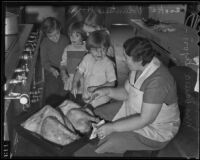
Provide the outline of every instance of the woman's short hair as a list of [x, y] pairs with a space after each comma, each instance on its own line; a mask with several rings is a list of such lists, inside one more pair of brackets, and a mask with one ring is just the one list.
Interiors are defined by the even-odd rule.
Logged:
[[103, 47], [107, 49], [110, 47], [111, 43], [110, 41], [110, 37], [106, 30], [98, 30], [93, 32], [92, 32], [87, 39], [86, 43], [86, 47], [89, 51], [92, 48], [99, 48]]
[[125, 52], [128, 56], [132, 57], [133, 61], [137, 62], [142, 60], [142, 64], [143, 66], [148, 63], [150, 63], [154, 56], [155, 56], [155, 52], [151, 43], [147, 38], [139, 37], [134, 37], [129, 39], [124, 42], [123, 47], [125, 51]]
[[84, 23], [90, 26], [95, 27], [100, 26], [104, 26], [104, 19], [103, 15], [94, 10], [91, 10], [85, 19]]
[[68, 34], [70, 34], [74, 32], [79, 33], [81, 35], [82, 39], [82, 40], [86, 40], [87, 35], [86, 34], [83, 29], [83, 23], [81, 22], [73, 22], [73, 23], [69, 25], [68, 30]]
[[52, 17], [46, 17], [48, 18], [44, 19], [41, 25], [41, 29], [45, 35], [46, 34], [51, 33], [56, 30], [61, 30], [61, 24], [60, 23], [56, 18]]

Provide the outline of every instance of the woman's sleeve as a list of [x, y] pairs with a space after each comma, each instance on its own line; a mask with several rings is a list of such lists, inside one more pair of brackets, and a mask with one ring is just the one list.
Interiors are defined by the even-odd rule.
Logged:
[[144, 90], [143, 101], [144, 103], [159, 104], [165, 103], [164, 102], [166, 97], [169, 92], [169, 87], [170, 87], [167, 82], [162, 78], [160, 77], [156, 77], [152, 79], [147, 85]]

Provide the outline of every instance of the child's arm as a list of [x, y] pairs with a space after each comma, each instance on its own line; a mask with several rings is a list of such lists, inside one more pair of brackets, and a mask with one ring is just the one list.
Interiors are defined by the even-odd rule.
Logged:
[[74, 94], [75, 98], [78, 90], [78, 83], [83, 75], [87, 72], [88, 68], [89, 59], [90, 55], [89, 56], [88, 54], [84, 56], [81, 62], [77, 68], [76, 72], [75, 72], [73, 81], [72, 86], [72, 93]]
[[76, 97], [76, 96], [78, 89], [78, 83], [80, 80], [83, 74], [82, 75], [78, 69], [77, 69], [76, 73], [75, 73], [72, 85], [72, 92], [75, 97]]
[[67, 48], [68, 48], [67, 46], [64, 50], [62, 57], [62, 59], [60, 63], [61, 76], [64, 81], [66, 79], [70, 77], [69, 76], [67, 69]]
[[68, 45], [64, 50], [62, 55], [62, 59], [60, 63], [60, 67], [63, 68], [67, 67], [67, 55]]

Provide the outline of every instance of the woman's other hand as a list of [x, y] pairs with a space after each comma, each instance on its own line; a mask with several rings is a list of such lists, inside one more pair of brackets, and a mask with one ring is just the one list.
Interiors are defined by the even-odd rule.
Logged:
[[113, 132], [114, 132], [113, 125], [112, 123], [108, 123], [101, 125], [97, 130], [96, 132], [98, 136], [98, 138], [102, 139], [109, 135]]

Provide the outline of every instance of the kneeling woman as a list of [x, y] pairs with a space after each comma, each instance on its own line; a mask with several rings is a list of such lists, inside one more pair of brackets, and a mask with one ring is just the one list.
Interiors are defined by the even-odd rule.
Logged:
[[172, 76], [167, 69], [155, 56], [151, 43], [147, 39], [140, 37], [136, 37], [128, 40], [123, 44], [125, 60], [131, 72], [129, 78], [125, 83], [125, 86], [121, 88], [106, 88], [97, 90], [92, 94], [98, 94], [99, 97], [107, 95], [111, 98], [118, 100], [123, 101], [123, 105], [122, 103], [111, 104], [95, 109], [96, 114], [110, 121], [99, 127], [97, 131], [98, 137], [101, 139], [96, 150], [97, 153], [104, 153], [108, 152], [113, 153], [123, 153], [128, 150], [157, 150], [162, 148], [167, 145], [170, 140], [177, 134], [180, 124], [179, 109], [177, 102], [176, 84]]

